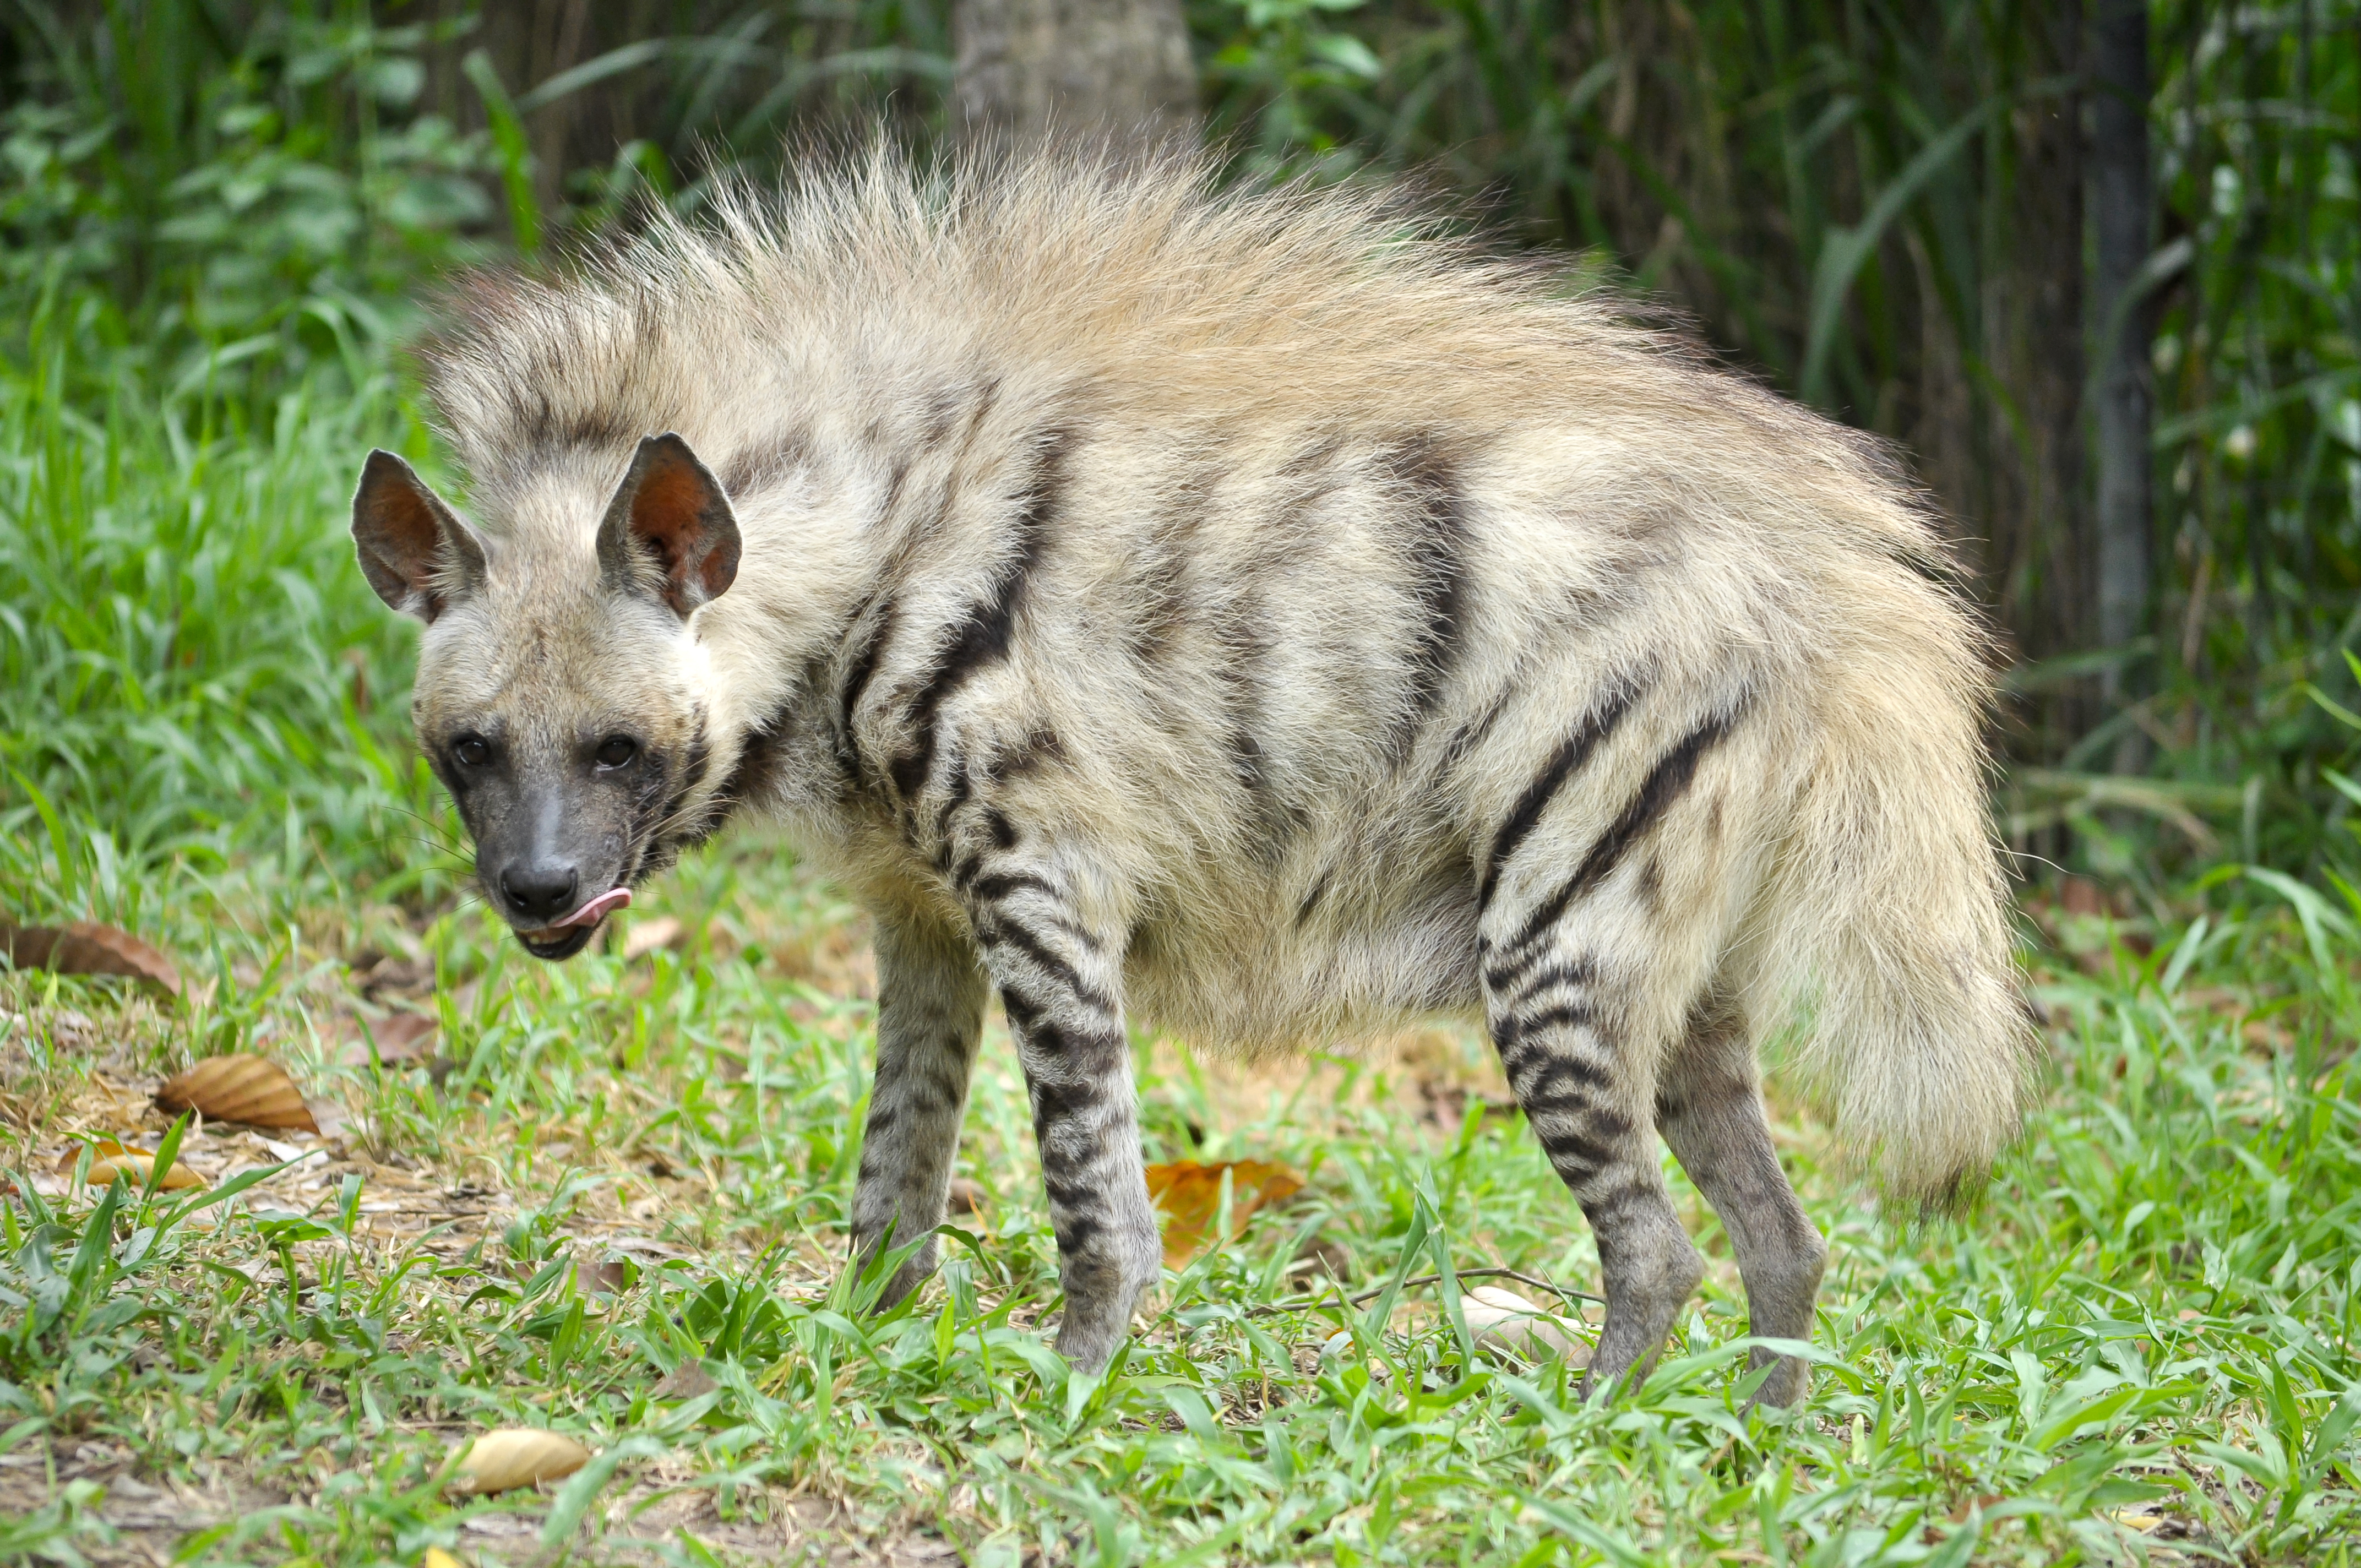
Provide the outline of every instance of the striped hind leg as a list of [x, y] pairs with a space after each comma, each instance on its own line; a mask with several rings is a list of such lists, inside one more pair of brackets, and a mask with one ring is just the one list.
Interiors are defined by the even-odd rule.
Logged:
[[1704, 1266], [1680, 1223], [1664, 1179], [1653, 1122], [1654, 1047], [1631, 1033], [1634, 1012], [1619, 994], [1629, 988], [1601, 970], [1588, 921], [1565, 916], [1524, 948], [1487, 965], [1488, 1022], [1512, 1091], [1556, 1171], [1573, 1193], [1595, 1234], [1607, 1303], [1605, 1322], [1585, 1381], [1585, 1391], [1612, 1384], [1649, 1363], [1701, 1277]]
[[[1827, 1254], [1826, 1242], [1806, 1215], [1782, 1168], [1771, 1140], [1760, 1087], [1755, 1050], [1747, 1021], [1734, 1003], [1713, 994], [1692, 1012], [1686, 1036], [1658, 1073], [1655, 1115], [1658, 1128], [1689, 1178], [1717, 1212], [1731, 1242], [1747, 1295], [1752, 1335], [1807, 1342]], [[1778, 1363], [1754, 1396], [1758, 1403], [1794, 1404], [1805, 1392], [1808, 1365], [1800, 1357], [1780, 1357], [1758, 1347], [1750, 1361], [1751, 1369]]]
[[980, 1035], [987, 981], [976, 946], [964, 936], [917, 916], [881, 915], [874, 942], [880, 982], [877, 1060], [852, 1207], [855, 1255], [864, 1265], [881, 1245], [924, 1241], [886, 1286], [881, 1303], [895, 1302], [933, 1271], [938, 1252], [934, 1231], [943, 1220], [961, 1122]]
[[[1648, 1365], [1703, 1274], [1703, 1263], [1683, 1228], [1664, 1182], [1655, 1133], [1658, 1068], [1681, 1036], [1689, 1002], [1703, 990], [1729, 927], [1731, 791], [1728, 775], [1693, 788], [1743, 715], [1742, 695], [1713, 710], [1654, 759], [1635, 786], [1569, 788], [1598, 752], [1606, 758], [1638, 695], [1629, 686], [1611, 692], [1543, 765], [1491, 836], [1478, 892], [1482, 983], [1488, 1023], [1513, 1092], [1544, 1149], [1594, 1228], [1608, 1309], [1585, 1388], [1606, 1387]], [[1629, 747], [1618, 773], [1631, 778]]]

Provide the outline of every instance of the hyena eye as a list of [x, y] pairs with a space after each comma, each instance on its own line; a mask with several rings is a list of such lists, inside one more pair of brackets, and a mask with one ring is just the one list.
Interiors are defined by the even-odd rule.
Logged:
[[452, 751], [455, 758], [461, 765], [472, 768], [485, 765], [491, 759], [489, 744], [481, 738], [470, 735], [462, 737], [453, 743]]
[[604, 741], [596, 753], [597, 762], [603, 768], [611, 769], [622, 767], [631, 762], [638, 752], [637, 744], [631, 739], [621, 736], [611, 736]]

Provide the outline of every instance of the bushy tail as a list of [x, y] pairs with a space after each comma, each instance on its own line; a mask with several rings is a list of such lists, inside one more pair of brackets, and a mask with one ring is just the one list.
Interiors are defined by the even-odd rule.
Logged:
[[1873, 1165], [1890, 1196], [1934, 1208], [1953, 1208], [1975, 1191], [1993, 1160], [2016, 1134], [2031, 1080], [2036, 1036], [2013, 962], [2004, 881], [1990, 827], [1979, 726], [1985, 683], [1969, 630], [1953, 612], [1905, 628], [1890, 626], [1836, 674], [1812, 727], [1824, 744], [1803, 781], [1792, 835], [1758, 905], [1749, 1011], [1765, 1025], [1786, 1019], [1790, 1071], [1829, 1115], [1848, 1150]]

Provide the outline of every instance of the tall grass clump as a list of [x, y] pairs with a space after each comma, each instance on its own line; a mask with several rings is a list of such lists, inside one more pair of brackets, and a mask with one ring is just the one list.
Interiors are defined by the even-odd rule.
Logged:
[[400, 737], [407, 681], [404, 638], [352, 568], [341, 521], [359, 454], [379, 444], [430, 455], [403, 395], [391, 349], [417, 319], [409, 299], [438, 268], [489, 253], [488, 142], [421, 106], [430, 28], [375, 27], [366, 7], [258, 8], [237, 27], [205, 6], [157, 3], [20, 7], [9, 33], [19, 91], [0, 115], [0, 914], [26, 916], [211, 919], [234, 880], [240, 907], [265, 914], [369, 883], [386, 896], [436, 889], [428, 793]]
[[353, 570], [341, 521], [356, 454], [376, 444], [424, 445], [388, 373], [292, 377], [269, 401], [159, 396], [136, 380], [117, 385], [103, 408], [86, 411], [69, 393], [90, 321], [107, 307], [88, 294], [46, 307], [29, 325], [24, 362], [0, 361], [0, 905], [26, 915], [138, 916], [169, 871], [217, 874], [242, 859], [282, 904], [414, 862], [428, 795], [399, 741], [408, 639]]

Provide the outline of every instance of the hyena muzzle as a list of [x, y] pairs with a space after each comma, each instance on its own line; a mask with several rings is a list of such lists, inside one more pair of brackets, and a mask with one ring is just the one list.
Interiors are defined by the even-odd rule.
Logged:
[[[1760, 1091], [1757, 1042], [1783, 1034], [1794, 1076], [1905, 1199], [1953, 1201], [2014, 1133], [2028, 1058], [1982, 791], [1986, 655], [1933, 526], [1878, 449], [1525, 270], [1431, 235], [1392, 197], [1365, 192], [1219, 193], [1185, 163], [1113, 170], [1054, 158], [920, 171], [884, 156], [767, 196], [734, 192], [702, 227], [664, 221], [562, 277], [476, 277], [425, 359], [444, 437], [467, 474], [479, 531], [384, 453], [365, 468], [352, 525], [371, 584], [425, 623], [413, 708], [419, 740], [476, 839], [482, 891], [538, 957], [573, 954], [635, 883], [739, 811], [770, 816], [874, 915], [880, 985], [877, 1072], [853, 1207], [858, 1249], [939, 1226], [986, 999], [997, 988], [1027, 1080], [1066, 1298], [1059, 1345], [1081, 1367], [1104, 1366], [1161, 1270], [1137, 1128], [1126, 1018], [1137, 1014], [1209, 1046], [1264, 1051], [1435, 1013], [1480, 1015], [1532, 1126], [1595, 1229], [1608, 1304], [1594, 1386], [1645, 1365], [1702, 1273], [1662, 1173], [1660, 1137], [1725, 1223], [1759, 1335], [1807, 1339], [1825, 1251], [1773, 1153]], [[1769, 1400], [1801, 1393], [1801, 1363], [1762, 1355]], [[931, 1239], [888, 1287], [905, 1293], [933, 1266]]]

